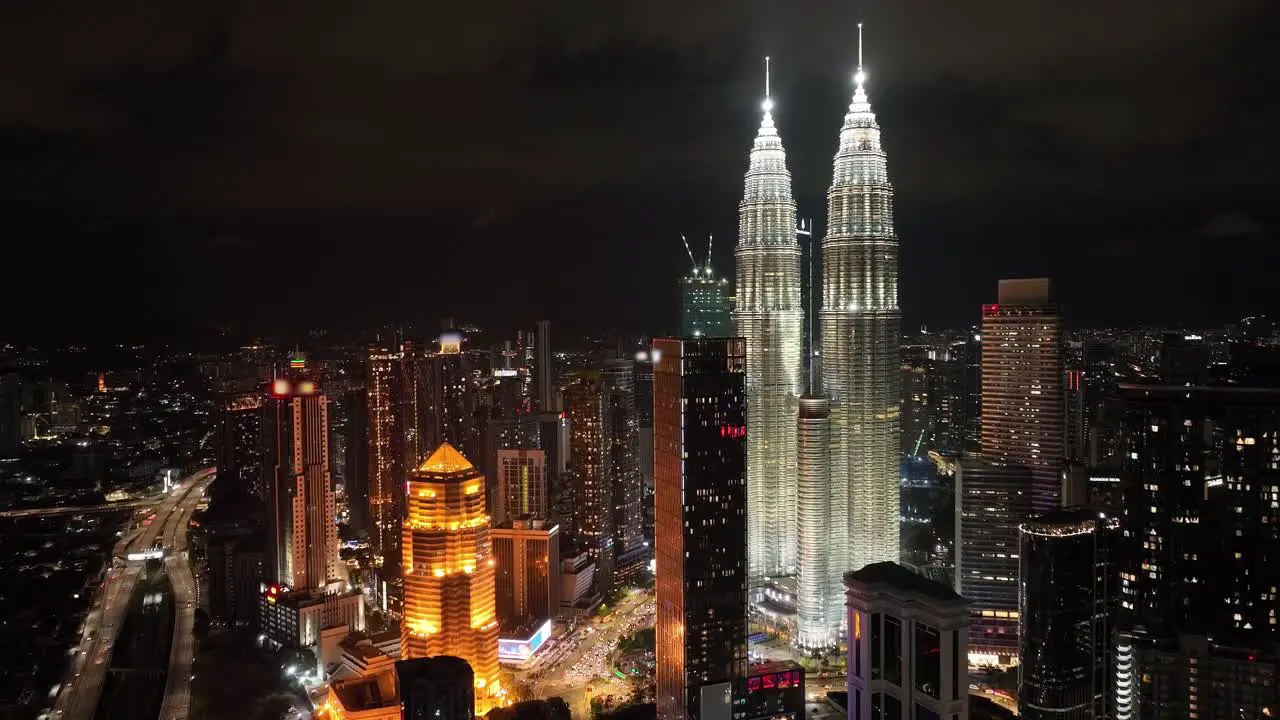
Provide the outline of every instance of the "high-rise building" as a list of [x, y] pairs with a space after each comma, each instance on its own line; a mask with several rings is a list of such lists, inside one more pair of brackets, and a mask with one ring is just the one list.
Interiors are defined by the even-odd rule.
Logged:
[[935, 372], [933, 347], [923, 344], [915, 344], [902, 347], [901, 379], [902, 383], [901, 440], [903, 454], [919, 455], [932, 444], [935, 422], [936, 401], [932, 396]]
[[263, 460], [266, 494], [265, 576], [268, 582], [280, 584], [296, 591], [318, 590], [331, 579], [338, 579], [338, 548], [334, 493], [331, 480], [329, 453], [328, 399], [316, 378], [307, 371], [304, 358], [292, 360], [290, 370], [272, 380], [266, 415], [268, 437]]
[[981, 454], [988, 460], [1001, 464], [1022, 466], [1030, 470], [1032, 506], [1035, 513], [1045, 513], [1060, 505], [1066, 450], [1063, 355], [1060, 319], [1051, 299], [1049, 279], [1012, 279], [999, 281], [997, 303], [982, 306], [981, 337], [982, 348], [981, 409]]
[[834, 566], [853, 571], [871, 563], [899, 560], [900, 534], [899, 513], [901, 371], [898, 294], [898, 242], [894, 228], [893, 200], [879, 128], [866, 93], [860, 46], [853, 98], [843, 121], [828, 200], [827, 235], [822, 244], [823, 278], [820, 335], [823, 390], [830, 396], [831, 454], [830, 486], [834, 497], [847, 497], [847, 544], [835, 549]]
[[454, 654], [467, 662], [475, 673], [475, 709], [481, 714], [502, 703], [505, 693], [499, 681], [498, 654], [499, 625], [495, 604], [495, 568], [485, 501], [485, 479], [459, 451], [445, 442], [410, 475], [407, 488], [407, 512], [403, 527], [402, 547], [404, 588], [404, 615], [402, 624], [401, 659], [412, 659]]
[[635, 403], [634, 360], [628, 358], [605, 361], [600, 373], [605, 409], [604, 430], [605, 474], [613, 489], [616, 572], [633, 579], [637, 569], [647, 565], [649, 553], [644, 544], [642, 503], [643, 487], [640, 473], [638, 419]]
[[556, 379], [551, 344], [550, 321], [538, 321], [535, 340], [536, 358], [536, 370], [537, 389], [540, 411], [545, 413], [558, 411], [560, 407], [556, 400]]
[[846, 530], [843, 517], [844, 502], [834, 502], [828, 485], [830, 456], [830, 408], [827, 396], [812, 392], [800, 398], [797, 440], [798, 534], [797, 621], [797, 645], [807, 648], [825, 648], [837, 645], [843, 612], [844, 596], [840, 578], [845, 569], [831, 563], [840, 555], [832, 550], [843, 546]]
[[1120, 385], [1122, 481], [1124, 530], [1121, 566], [1114, 717], [1118, 719], [1266, 717], [1280, 705], [1280, 653], [1277, 649], [1280, 597], [1272, 588], [1280, 585], [1280, 389], [1268, 386]]
[[497, 453], [498, 490], [496, 494], [498, 503], [491, 515], [495, 524], [509, 521], [517, 517], [528, 515], [541, 519], [548, 519], [546, 454], [542, 450], [519, 449], [499, 449]]
[[1020, 588], [1019, 629], [1020, 651], [1018, 696], [1020, 715], [1031, 720], [1089, 720], [1108, 717], [1114, 676], [1112, 630], [1118, 603], [1116, 554], [1120, 523], [1116, 515], [1090, 508], [1071, 508], [1052, 511], [1022, 524], [1020, 528]]
[[396, 498], [405, 480], [404, 435], [400, 410], [400, 384], [403, 355], [371, 347], [366, 356], [365, 379], [365, 398], [367, 411], [366, 442], [368, 502], [370, 541], [375, 554], [385, 559], [390, 554], [394, 560], [399, 541], [401, 516]]
[[752, 147], [739, 214], [739, 235], [736, 250], [736, 304], [733, 313], [734, 334], [746, 338], [749, 445], [748, 450], [748, 514], [750, 573], [754, 584], [769, 576], [791, 574], [796, 566], [796, 425], [797, 399], [803, 390], [802, 357], [801, 249], [796, 236], [796, 212], [784, 148], [774, 123], [767, 79], [762, 122]]
[[897, 563], [881, 561], [845, 575], [849, 635], [848, 652], [848, 717], [868, 719], [937, 718], [967, 720], [969, 696], [966, 658], [969, 614], [968, 602], [945, 585], [926, 578]]
[[653, 407], [653, 363], [650, 349], [646, 348], [637, 352], [634, 369], [636, 414], [638, 419], [639, 459], [642, 487], [642, 535], [651, 543], [653, 536]]
[[1010, 665], [1016, 660], [1019, 649], [1017, 636], [1019, 613], [1019, 525], [1032, 516], [1031, 475], [1025, 467], [995, 464], [975, 459], [965, 459], [958, 464], [955, 482], [956, 531], [955, 548], [955, 588], [971, 602], [970, 639], [968, 645], [971, 662], [982, 665]]
[[596, 565], [596, 577], [599, 591], [603, 593], [612, 588], [616, 554], [615, 488], [607, 473], [605, 425], [605, 391], [599, 372], [583, 372], [573, 377], [568, 387], [570, 442], [570, 471], [573, 487], [573, 539], [587, 552]]
[[492, 376], [492, 359], [488, 353], [463, 348], [461, 335], [447, 332], [441, 335], [439, 350], [420, 359], [425, 407], [422, 414], [425, 419], [419, 447], [428, 448], [447, 442], [468, 456], [484, 458], [484, 421], [482, 383]]
[[218, 482], [214, 484], [212, 493], [216, 496], [225, 496], [231, 494], [264, 498], [263, 456], [265, 443], [263, 417], [264, 394], [260, 391], [227, 393], [220, 398], [220, 408], [218, 450]]
[[715, 275], [710, 263], [710, 248], [708, 248], [708, 261], [705, 266], [693, 265], [689, 274], [680, 279], [681, 302], [681, 335], [688, 337], [725, 337], [732, 331], [728, 281]]
[[400, 702], [400, 717], [406, 720], [473, 720], [477, 709], [475, 698], [476, 677], [467, 661], [461, 658], [444, 655], [435, 657], [402, 660], [396, 663], [395, 672]]
[[497, 525], [492, 530], [496, 578], [496, 610], [502, 629], [514, 629], [520, 627], [531, 628], [558, 615], [560, 602], [560, 582], [559, 527], [544, 520], [523, 516]]
[[654, 374], [656, 591], [657, 713], [664, 720], [732, 718], [733, 690], [745, 675], [747, 659], [747, 504], [746, 463], [747, 445], [746, 340], [739, 338], [655, 339], [654, 349], [659, 352]]
[[22, 391], [19, 373], [0, 371], [0, 458], [16, 458], [20, 453], [22, 437]]

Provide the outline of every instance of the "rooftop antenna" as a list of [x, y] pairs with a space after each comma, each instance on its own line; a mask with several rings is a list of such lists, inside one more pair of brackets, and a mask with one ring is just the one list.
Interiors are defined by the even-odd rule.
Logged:
[[765, 56], [765, 99], [761, 105], [767, 116], [771, 113], [773, 103], [770, 94], [771, 90], [770, 83], [770, 56]]
[[858, 25], [858, 70], [863, 70], [863, 23], [859, 22]]
[[859, 89], [861, 89], [867, 77], [863, 64], [863, 23], [858, 23], [858, 66], [854, 78], [855, 83]]
[[697, 268], [696, 261], [693, 255], [690, 247], [684, 234], [681, 232], [681, 238], [687, 253], [690, 258], [692, 266], [696, 275]]
[[709, 234], [708, 238], [707, 259], [707, 266], [708, 272], [710, 272], [712, 257], [712, 253], [713, 235]]

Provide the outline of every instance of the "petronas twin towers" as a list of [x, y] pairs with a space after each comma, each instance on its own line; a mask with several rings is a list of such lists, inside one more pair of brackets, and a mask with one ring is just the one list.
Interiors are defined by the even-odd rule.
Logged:
[[821, 244], [823, 270], [817, 348], [821, 362], [812, 362], [806, 389], [802, 339], [805, 314], [801, 301], [801, 250], [797, 240], [796, 214], [784, 149], [772, 116], [772, 100], [766, 97], [762, 122], [749, 157], [736, 253], [737, 306], [734, 315], [735, 333], [746, 338], [748, 410], [748, 553], [750, 577], [757, 587], [771, 578], [796, 577], [796, 642], [805, 647], [823, 647], [837, 643], [843, 611], [842, 575], [872, 562], [899, 560], [899, 370], [898, 244], [893, 225], [893, 196], [878, 127], [866, 93], [860, 41], [854, 94], [840, 132], [828, 200], [827, 234]]

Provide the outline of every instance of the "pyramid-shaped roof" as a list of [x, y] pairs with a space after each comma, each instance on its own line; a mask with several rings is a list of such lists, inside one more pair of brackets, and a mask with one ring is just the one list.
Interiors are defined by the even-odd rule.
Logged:
[[444, 442], [418, 467], [418, 471], [445, 474], [474, 470], [474, 466], [455, 448], [449, 442]]

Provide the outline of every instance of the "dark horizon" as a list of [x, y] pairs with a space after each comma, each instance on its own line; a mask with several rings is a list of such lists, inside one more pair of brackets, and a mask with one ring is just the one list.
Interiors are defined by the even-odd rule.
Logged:
[[716, 268], [730, 277], [743, 173], [763, 91], [763, 55], [772, 55], [775, 114], [787, 151], [799, 212], [821, 231], [839, 121], [848, 103], [857, 21], [866, 22], [870, 97], [881, 126], [896, 198], [905, 330], [971, 326], [1001, 277], [1053, 277], [1068, 326], [1210, 325], [1277, 310], [1268, 269], [1280, 262], [1280, 142], [1273, 131], [1280, 109], [1267, 77], [1280, 76], [1268, 29], [1280, 22], [1280, 7], [1260, 0], [1170, 1], [1156, 14], [1093, 0], [1049, 8], [984, 0], [958, 6], [820, 0], [800, 13], [761, 3], [652, 4], [582, 9], [564, 2], [506, 8], [511, 25], [489, 22], [484, 8], [388, 3], [353, 15], [339, 3], [197, 4], [190, 8], [82, 4], [80, 13], [50, 13], [35, 4], [16, 11], [0, 60], [23, 71], [0, 78], [1, 199], [10, 231], [8, 288], [19, 309], [0, 319], [0, 341], [198, 340], [215, 328], [237, 326], [247, 335], [300, 334], [313, 327], [349, 329], [450, 315], [511, 330], [548, 318], [567, 336], [607, 327], [657, 334], [676, 328], [676, 280], [688, 265], [678, 236], [716, 237]]

